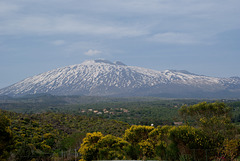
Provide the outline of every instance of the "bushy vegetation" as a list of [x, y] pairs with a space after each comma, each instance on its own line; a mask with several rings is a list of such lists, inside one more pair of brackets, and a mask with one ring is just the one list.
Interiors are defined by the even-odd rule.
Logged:
[[[0, 100], [0, 108], [9, 110], [11, 111], [0, 110], [0, 160], [21, 160], [25, 161], [30, 160], [74, 160], [78, 159], [87, 160], [92, 160], [135, 159], [184, 160], [222, 160], [220, 159], [233, 160], [238, 156], [240, 148], [239, 137], [238, 117], [240, 116], [239, 106], [239, 102], [233, 101], [226, 101], [222, 103], [210, 101], [199, 103], [200, 100], [160, 100], [158, 99], [137, 101], [133, 98], [126, 101], [110, 98], [111, 101], [99, 101], [102, 99], [96, 98], [86, 97], [85, 103], [81, 103], [82, 99], [78, 100], [81, 97], [67, 97], [63, 99], [53, 96], [41, 96], [36, 98], [32, 97], [13, 99], [9, 98]], [[92, 99], [97, 99], [92, 103], [84, 104]], [[173, 122], [179, 122], [180, 126], [173, 125]], [[24, 113], [9, 112], [16, 110]]]
[[[169, 125], [154, 127], [150, 126], [134, 125], [127, 129], [122, 137], [113, 137], [110, 135], [104, 136], [101, 132], [88, 133], [83, 142], [79, 150], [82, 155], [82, 160], [98, 160], [105, 159], [103, 160], [116, 159], [131, 159], [135, 160], [139, 159], [144, 160], [148, 159], [171, 160], [219, 160], [223, 159], [228, 160], [234, 160], [239, 154], [240, 142], [238, 128], [230, 122], [230, 109], [222, 103], [208, 103], [204, 102], [191, 106], [183, 106], [179, 111], [181, 115], [184, 119], [186, 124], [181, 126], [169, 126]], [[191, 117], [190, 121], [194, 125], [190, 125], [188, 117]], [[112, 155], [112, 152], [117, 155]]]
[[11, 130], [10, 129], [10, 122], [9, 118], [5, 116], [5, 115], [0, 112], [0, 160], [3, 160], [9, 157], [9, 153], [14, 147], [14, 143], [13, 134]]
[[[26, 113], [30, 114], [47, 112], [62, 113], [75, 114], [85, 116], [95, 116], [108, 119], [112, 119], [120, 121], [126, 122], [131, 125], [152, 125], [150, 124], [159, 125], [170, 125], [174, 123], [172, 122], [180, 121], [177, 110], [183, 105], [192, 105], [197, 103], [203, 100], [191, 99], [171, 99], [151, 98], [147, 97], [139, 98], [118, 98], [98, 97], [76, 96], [63, 96], [41, 95], [31, 95], [19, 98], [0, 98], [0, 109], [17, 112]], [[208, 100], [208, 102], [212, 102], [212, 100]]]
[[[51, 112], [38, 114], [22, 114], [11, 112], [3, 111], [1, 110], [0, 124], [1, 126], [1, 142], [0, 146], [1, 150], [0, 152], [1, 156], [5, 158], [9, 157], [11, 150], [16, 149], [12, 151], [12, 160], [30, 160], [34, 158], [39, 159], [49, 159], [53, 156], [60, 156], [65, 158], [68, 156], [63, 156], [63, 153], [69, 153], [79, 148], [83, 138], [85, 137], [86, 133], [97, 131], [99, 131], [105, 135], [110, 134], [113, 136], [121, 136], [124, 132], [129, 126], [129, 125], [125, 123], [112, 120], [108, 120], [97, 117], [92, 117], [72, 115], [68, 114], [52, 113]], [[75, 154], [72, 154], [72, 157], [75, 157]]]

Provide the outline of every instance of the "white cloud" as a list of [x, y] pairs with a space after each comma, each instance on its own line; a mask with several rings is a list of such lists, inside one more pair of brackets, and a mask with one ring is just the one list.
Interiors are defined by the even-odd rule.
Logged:
[[9, 14], [17, 11], [20, 9], [20, 6], [19, 6], [12, 4], [4, 2], [0, 2], [0, 16], [5, 16], [5, 14]]
[[0, 35], [25, 34], [25, 35], [36, 34], [46, 35], [63, 34], [89, 35], [94, 35], [96, 36], [101, 35], [105, 35], [110, 36], [114, 38], [127, 37], [134, 37], [143, 35], [148, 33], [138, 25], [122, 24], [115, 24], [114, 22], [108, 21], [103, 22], [96, 20], [89, 19], [85, 17], [83, 17], [76, 15], [72, 15], [52, 16], [45, 14], [43, 15], [21, 15], [14, 17], [10, 19], [2, 19], [2, 23], [0, 27]]
[[102, 54], [102, 52], [98, 50], [94, 50], [90, 49], [88, 51], [84, 53], [85, 55], [90, 56], [94, 56]]
[[[171, 32], [177, 31], [182, 32], [191, 31], [189, 32], [195, 31], [211, 35], [231, 29], [236, 28], [240, 25], [240, 21], [238, 21], [240, 12], [238, 9], [240, 2], [235, 0], [226, 1], [220, 0], [215, 0], [209, 1], [205, 0], [199, 1], [180, 0], [176, 2], [175, 0], [153, 0], [149, 1], [143, 0], [121, 0], [105, 0], [90, 2], [92, 1], [83, 1], [71, 0], [70, 2], [62, 0], [52, 0], [47, 2], [46, 0], [39, 1], [32, 3], [31, 0], [24, 0], [20, 2], [13, 0], [7, 3], [0, 2], [0, 35], [12, 35], [17, 34], [32, 35], [36, 34], [40, 35], [67, 34], [97, 36], [108, 36], [112, 38], [119, 38], [145, 36], [150, 35], [154, 32], [170, 31]], [[7, 16], [1, 16], [1, 13], [5, 13]], [[57, 1], [59, 5], [55, 5]]]
[[[143, 0], [110, 0], [94, 1], [94, 4], [90, 1], [85, 1], [70, 0], [71, 3], [63, 0], [52, 0], [48, 2], [44, 0], [32, 3], [31, 0], [24, 0], [20, 2], [13, 0], [10, 2], [0, 2], [0, 31], [0, 35], [39, 35], [43, 36], [50, 35], [69, 34], [79, 36], [97, 36], [103, 39], [114, 38], [129, 38], [140, 37], [144, 39], [158, 32], [162, 34], [157, 34], [150, 38], [155, 41], [169, 43], [187, 44], [199, 42], [198, 38], [189, 34], [183, 34], [186, 32], [197, 33], [207, 35], [210, 37], [219, 33], [239, 27], [240, 23], [239, 18], [240, 10], [238, 10], [240, 2], [235, 0], [226, 1], [220, 0], [215, 0], [209, 1], [205, 0], [199, 1], [180, 0], [176, 2], [175, 0], [153, 0], [149, 1]], [[2, 17], [1, 13], [6, 13]], [[161, 33], [168, 31], [167, 33]]]
[[57, 46], [59, 46], [65, 44], [65, 41], [63, 40], [56, 40], [52, 42], [51, 43]]
[[160, 33], [155, 35], [148, 39], [151, 41], [159, 42], [161, 43], [178, 44], [192, 44], [199, 43], [201, 42], [197, 40], [197, 38], [189, 34], [182, 33], [178, 33], [169, 32], [165, 33]]

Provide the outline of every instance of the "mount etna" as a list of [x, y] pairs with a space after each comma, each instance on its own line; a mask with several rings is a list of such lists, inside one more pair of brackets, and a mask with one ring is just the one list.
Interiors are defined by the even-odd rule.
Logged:
[[120, 97], [133, 96], [148, 96], [161, 97], [184, 98], [240, 98], [240, 77], [220, 78], [212, 77], [194, 74], [187, 71], [175, 70], [158, 71], [134, 66], [128, 66], [121, 62], [112, 62], [105, 60], [91, 60], [78, 64], [56, 69], [31, 77], [25, 79], [6, 88], [0, 89], [0, 95], [17, 96], [21, 96], [31, 94], [39, 94], [44, 93], [56, 95], [77, 95], [100, 96], [116, 96]]

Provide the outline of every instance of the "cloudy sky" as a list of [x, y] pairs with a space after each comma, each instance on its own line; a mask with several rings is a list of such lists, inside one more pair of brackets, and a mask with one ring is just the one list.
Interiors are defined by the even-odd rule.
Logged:
[[96, 59], [100, 58], [115, 61], [119, 60], [128, 65], [145, 67], [157, 70], [173, 69], [182, 70], [187, 70], [194, 73], [211, 76], [220, 77], [240, 76], [240, 0], [121, 0], [13, 0], [0, 0], [0, 88], [6, 87], [23, 79], [56, 68], [74, 64], [79, 64], [86, 60]]

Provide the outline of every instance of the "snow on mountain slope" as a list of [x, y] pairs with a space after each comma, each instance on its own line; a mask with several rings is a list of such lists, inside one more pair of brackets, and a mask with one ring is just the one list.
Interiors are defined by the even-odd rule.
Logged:
[[132, 95], [136, 96], [153, 95], [159, 95], [164, 96], [164, 94], [171, 95], [177, 95], [186, 97], [187, 95], [191, 96], [217, 92], [235, 88], [240, 86], [240, 78], [223, 78], [225, 79], [203, 76], [193, 74], [186, 71], [167, 70], [163, 71], [159, 71], [138, 67], [128, 66], [120, 62], [113, 63], [106, 60], [90, 60], [77, 65], [73, 65], [57, 69], [28, 78], [15, 84], [0, 90], [0, 95], [9, 95], [14, 96], [41, 93], [48, 93], [58, 95], [108, 95], [123, 96]]

